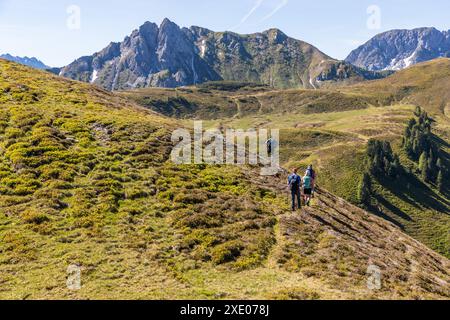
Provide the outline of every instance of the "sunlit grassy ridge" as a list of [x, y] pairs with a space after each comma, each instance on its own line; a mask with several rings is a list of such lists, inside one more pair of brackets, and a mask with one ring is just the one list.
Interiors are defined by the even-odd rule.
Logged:
[[[281, 159], [285, 167], [305, 167], [312, 162], [319, 168], [321, 185], [347, 200], [356, 203], [357, 189], [364, 167], [364, 156], [367, 141], [373, 138], [392, 142], [394, 149], [401, 157], [403, 165], [410, 168], [415, 175], [418, 165], [409, 162], [400, 145], [402, 133], [418, 104], [434, 118], [433, 131], [439, 138], [444, 158], [448, 158], [450, 135], [450, 59], [443, 58], [411, 67], [382, 80], [370, 81], [356, 85], [326, 90], [274, 90], [270, 88], [235, 84], [231, 91], [229, 84], [214, 83], [208, 86], [181, 88], [176, 90], [162, 89], [147, 89], [120, 93], [153, 110], [155, 104], [159, 106], [158, 111], [182, 119], [188, 127], [192, 119], [205, 119], [205, 127], [234, 128], [281, 128]], [[378, 185], [376, 194], [380, 202], [375, 212], [405, 229], [408, 233], [442, 254], [450, 258], [450, 223], [448, 195], [439, 193], [433, 185], [415, 183], [414, 180], [391, 186]]]
[[[371, 215], [324, 191], [302, 216], [289, 213], [284, 178], [261, 178], [257, 168], [196, 165], [175, 166], [168, 161], [171, 148], [170, 132], [180, 124], [92, 86], [63, 79], [11, 63], [0, 62], [0, 297], [21, 299], [64, 298], [123, 298], [127, 299], [214, 298], [348, 299], [353, 298], [448, 298], [449, 261], [415, 241], [387, 222]], [[288, 132], [293, 141], [303, 142], [308, 157], [313, 157], [316, 147], [338, 147], [337, 142], [355, 142], [363, 138], [354, 133], [341, 133], [331, 128], [304, 131], [295, 128]], [[383, 272], [383, 289], [371, 292], [367, 287], [367, 266], [376, 264]], [[74, 264], [82, 267], [82, 290], [72, 291], [66, 287], [67, 267]]]
[[[177, 245], [184, 250], [200, 245], [205, 248], [194, 253], [200, 260], [209, 259], [218, 264], [234, 261], [239, 269], [258, 265], [272, 243], [271, 232], [273, 214], [256, 203], [266, 196], [250, 193], [252, 186], [240, 177], [237, 169], [179, 168], [166, 164], [171, 148], [170, 133], [176, 127], [174, 122], [94, 87], [79, 83], [63, 80], [42, 72], [35, 72], [20, 66], [1, 61], [1, 171], [0, 176], [1, 240], [1, 274], [5, 297], [33, 297], [58, 296], [54, 289], [64, 288], [63, 276], [68, 264], [77, 264], [84, 267], [93, 291], [85, 296], [101, 296], [103, 289], [96, 287], [95, 283], [125, 277], [134, 269], [132, 263], [145, 265], [148, 260], [167, 277], [176, 279], [173, 246]], [[248, 219], [257, 225], [242, 238], [235, 224], [241, 224], [244, 229]], [[189, 228], [220, 228], [220, 233], [209, 234], [205, 231], [191, 233]], [[33, 284], [28, 287], [21, 285], [25, 278]]]

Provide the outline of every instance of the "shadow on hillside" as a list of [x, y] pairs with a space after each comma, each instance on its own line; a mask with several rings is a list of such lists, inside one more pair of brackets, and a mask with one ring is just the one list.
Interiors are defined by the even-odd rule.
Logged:
[[[378, 207], [371, 205], [367, 207], [367, 211], [372, 213], [379, 217], [392, 223], [401, 229], [404, 230], [404, 225], [392, 217], [388, 215], [384, 212]], [[379, 201], [379, 197], [378, 196], [374, 197]], [[383, 200], [388, 203], [385, 199], [381, 198]], [[395, 209], [399, 210], [398, 208]], [[402, 214], [404, 214], [403, 211]]]
[[[431, 209], [448, 214], [447, 209], [450, 204], [448, 201], [433, 190], [426, 184], [420, 180], [413, 174], [409, 174], [404, 172], [395, 180], [384, 178], [378, 179], [380, 183], [392, 193], [403, 201], [418, 209]], [[399, 208], [394, 207], [392, 211], [398, 213], [402, 212], [404, 214]], [[388, 202], [385, 198], [384, 200]]]
[[[438, 136], [434, 134], [433, 133], [432, 137], [434, 141], [438, 144], [441, 150], [442, 150], [442, 147], [446, 148], [450, 148], [450, 144], [449, 143]], [[447, 159], [449, 155], [447, 153], [443, 152], [441, 153], [445, 153], [445, 154], [447, 157]]]
[[[444, 151], [444, 148], [450, 148], [450, 144], [446, 141], [435, 135], [433, 137], [435, 141], [439, 146], [440, 151], [439, 155], [441, 158], [443, 162], [443, 166], [448, 169], [450, 166], [450, 154]], [[445, 179], [444, 177], [444, 189], [442, 193], [445, 198], [446, 199], [450, 199], [450, 179]]]
[[[450, 205], [449, 197], [450, 198], [449, 184], [447, 180], [444, 180], [444, 189], [441, 194], [432, 189], [429, 185], [425, 183], [414, 174], [403, 171], [398, 178], [394, 179], [383, 177], [377, 179], [380, 184], [394, 195], [404, 202], [420, 210], [428, 209], [438, 211], [444, 214], [450, 215], [448, 208]], [[376, 198], [378, 202], [393, 213], [403, 219], [409, 221], [412, 219], [402, 209], [395, 206], [385, 197], [377, 194]], [[443, 162], [443, 166], [448, 168], [450, 163], [450, 155], [443, 150], [450, 147], [449, 143], [434, 134], [433, 139], [440, 149], [439, 155]]]
[[[397, 207], [393, 204], [383, 197], [377, 194], [374, 197], [377, 201], [380, 204], [397, 216], [402, 219], [410, 222], [413, 221], [412, 218], [399, 208]], [[391, 217], [396, 222], [401, 225], [402, 224]]]

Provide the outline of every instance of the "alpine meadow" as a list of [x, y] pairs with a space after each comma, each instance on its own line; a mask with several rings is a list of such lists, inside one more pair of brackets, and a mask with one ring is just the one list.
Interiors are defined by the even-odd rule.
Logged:
[[[450, 32], [429, 28], [385, 31], [351, 52], [346, 60], [334, 59], [309, 43], [291, 37], [277, 28], [246, 34], [230, 31], [218, 32], [202, 27], [183, 28], [166, 18], [161, 24], [134, 22], [142, 25], [119, 42], [113, 42], [94, 54], [84, 56], [63, 67], [52, 68], [35, 58], [0, 55], [0, 300], [428, 300], [450, 300]], [[200, 143], [176, 136], [176, 131], [198, 136], [194, 123], [216, 134], [216, 150], [243, 156], [243, 161], [210, 163], [203, 148], [213, 143], [203, 135]], [[270, 133], [261, 137], [252, 163], [250, 151], [235, 150], [225, 136], [229, 131]], [[185, 163], [174, 163], [173, 157], [180, 152], [180, 142], [184, 141]], [[264, 162], [272, 159], [273, 174], [263, 174]], [[202, 310], [186, 303], [185, 314]], [[244, 148], [253, 142], [244, 136]], [[215, 309], [204, 308], [212, 318]]]

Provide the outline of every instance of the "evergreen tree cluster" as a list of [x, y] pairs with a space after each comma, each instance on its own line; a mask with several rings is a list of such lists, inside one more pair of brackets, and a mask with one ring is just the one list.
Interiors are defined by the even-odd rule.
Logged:
[[423, 152], [428, 152], [435, 147], [432, 137], [431, 129], [432, 119], [428, 117], [427, 113], [422, 111], [420, 107], [418, 107], [415, 114], [417, 118], [411, 118], [405, 130], [402, 144], [404, 148], [411, 160], [418, 161]]
[[372, 177], [395, 179], [402, 171], [402, 167], [398, 156], [393, 151], [391, 145], [388, 141], [371, 140], [368, 142], [366, 158], [367, 165], [366, 169], [361, 178], [358, 189], [358, 203], [364, 207], [368, 207], [370, 205], [372, 193]]
[[394, 154], [391, 145], [388, 141], [372, 140], [368, 141], [367, 154], [368, 168], [369, 172], [375, 176], [380, 177], [384, 177], [382, 176], [393, 178], [397, 177], [401, 171], [401, 166], [399, 158], [396, 154]]
[[416, 118], [410, 120], [404, 134], [403, 141], [403, 147], [411, 160], [419, 162], [419, 167], [421, 178], [424, 182], [435, 183], [442, 192], [443, 186], [444, 180], [447, 175], [446, 169], [442, 160], [440, 157], [440, 148], [434, 140], [431, 128], [433, 120], [429, 117], [427, 113], [422, 111], [420, 107], [417, 107], [415, 114]]

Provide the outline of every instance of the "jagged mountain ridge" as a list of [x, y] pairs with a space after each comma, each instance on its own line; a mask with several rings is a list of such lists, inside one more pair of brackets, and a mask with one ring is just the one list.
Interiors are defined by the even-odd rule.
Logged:
[[0, 54], [0, 58], [3, 59], [14, 62], [31, 67], [35, 68], [36, 69], [40, 69], [44, 70], [45, 69], [49, 69], [50, 67], [46, 65], [41, 61], [34, 57], [25, 57], [13, 56], [9, 54], [2, 54], [1, 56]]
[[116, 90], [146, 87], [176, 87], [203, 83], [208, 81], [227, 80], [254, 82], [268, 84], [275, 87], [288, 88], [297, 87], [316, 88], [327, 82], [334, 81], [357, 81], [383, 77], [384, 75], [360, 69], [344, 62], [333, 59], [308, 43], [288, 37], [278, 29], [273, 29], [260, 33], [248, 35], [241, 35], [231, 32], [215, 32], [201, 27], [181, 28], [166, 18], [159, 27], [153, 23], [147, 22], [120, 43], [112, 43], [101, 51], [91, 56], [82, 57], [59, 71], [60, 75], [69, 78], [97, 84], [109, 90]]
[[442, 57], [450, 57], [450, 31], [440, 31], [434, 28], [419, 28], [411, 30], [392, 30], [378, 35], [374, 37], [366, 43], [355, 50], [346, 58], [346, 61], [359, 67], [374, 71], [385, 70], [400, 70], [409, 67], [418, 63], [427, 61]]

